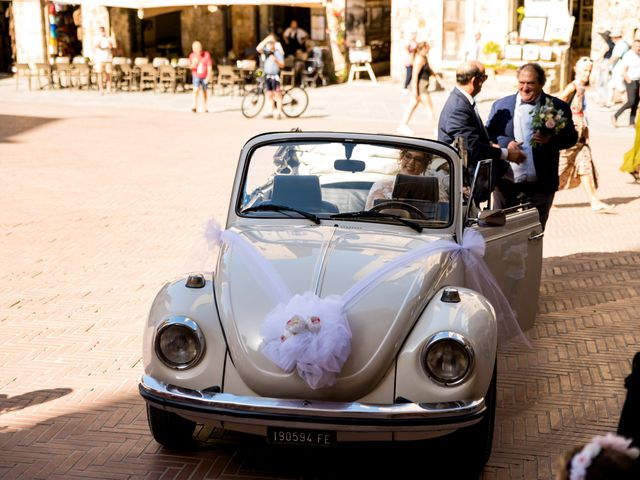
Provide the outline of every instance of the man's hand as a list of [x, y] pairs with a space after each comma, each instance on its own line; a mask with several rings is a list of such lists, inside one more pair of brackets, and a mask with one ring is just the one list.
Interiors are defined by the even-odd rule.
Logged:
[[526, 160], [526, 156], [524, 152], [518, 147], [519, 148], [508, 148], [507, 151], [508, 151], [507, 158], [508, 161], [516, 164], [520, 164], [524, 162]]
[[551, 137], [550, 135], [546, 135], [539, 132], [537, 132], [533, 134], [532, 139], [539, 145], [547, 144], [550, 141]]
[[507, 160], [514, 163], [519, 164], [523, 163], [526, 159], [526, 155], [521, 148], [522, 142], [518, 142], [513, 139], [507, 146], [508, 155], [507, 153]]

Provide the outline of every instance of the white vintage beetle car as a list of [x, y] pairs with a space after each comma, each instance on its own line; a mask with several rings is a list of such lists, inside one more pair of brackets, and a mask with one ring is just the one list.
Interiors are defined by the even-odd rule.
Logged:
[[[474, 444], [465, 457], [479, 469], [490, 456], [496, 400], [496, 353], [499, 339], [513, 337], [514, 328], [507, 319], [514, 312], [522, 331], [531, 327], [535, 316], [541, 271], [542, 233], [536, 209], [525, 206], [503, 211], [476, 209], [467, 198], [481, 198], [482, 167], [477, 169], [470, 195], [463, 194], [462, 165], [463, 152], [436, 141], [377, 134], [310, 132], [265, 133], [249, 140], [241, 151], [225, 231], [213, 228], [208, 239], [220, 246], [211, 272], [192, 273], [166, 284], [154, 299], [144, 333], [144, 372], [139, 389], [147, 404], [149, 426], [155, 439], [167, 448], [183, 448], [190, 443], [196, 423], [263, 436], [271, 444], [333, 445], [340, 442], [425, 440], [441, 437]], [[397, 170], [407, 152], [427, 167], [418, 175]], [[480, 248], [470, 255], [464, 245], [468, 236], [480, 241]]]

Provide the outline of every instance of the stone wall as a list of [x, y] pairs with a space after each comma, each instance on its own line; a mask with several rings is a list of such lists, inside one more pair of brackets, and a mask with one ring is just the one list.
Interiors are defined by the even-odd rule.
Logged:
[[45, 49], [45, 43], [43, 17], [43, 12], [40, 0], [13, 0], [13, 11], [16, 36], [16, 49], [17, 63], [29, 63], [44, 62], [48, 59]]
[[132, 42], [131, 33], [130, 14], [131, 10], [124, 8], [113, 8], [110, 10], [111, 16], [111, 34], [115, 41], [116, 46], [114, 56], [120, 56], [131, 57], [132, 54], [131, 49]]
[[595, 59], [599, 58], [606, 45], [599, 33], [606, 30], [612, 31], [617, 30], [621, 31], [625, 40], [630, 43], [633, 36], [633, 30], [640, 26], [640, 0], [594, 0], [593, 15], [592, 40], [591, 57]]
[[232, 50], [237, 58], [243, 58], [245, 55], [245, 51], [249, 51], [254, 49], [260, 40], [256, 39], [255, 26], [256, 19], [254, 6], [234, 6], [231, 8], [232, 36]]
[[200, 7], [187, 8], [182, 11], [181, 18], [181, 40], [183, 52], [183, 56], [187, 56], [191, 51], [191, 46], [193, 41], [197, 40], [201, 42], [204, 50], [210, 52], [214, 62], [225, 55], [224, 48], [224, 30], [223, 13], [222, 8], [215, 12], [209, 12], [205, 6], [198, 6]]

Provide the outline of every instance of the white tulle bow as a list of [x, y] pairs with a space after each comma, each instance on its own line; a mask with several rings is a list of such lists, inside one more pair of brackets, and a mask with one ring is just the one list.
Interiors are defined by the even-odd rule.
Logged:
[[464, 265], [467, 285], [485, 296], [494, 307], [498, 321], [498, 341], [503, 343], [516, 337], [529, 344], [518, 324], [514, 313], [492, 274], [483, 259], [485, 252], [485, 241], [480, 233], [471, 229], [466, 229], [461, 245], [449, 240], [439, 240], [411, 250], [375, 270], [357, 282], [343, 294], [320, 298], [311, 291], [294, 296], [279, 274], [257, 249], [235, 232], [224, 230], [213, 220], [207, 224], [205, 236], [210, 245], [230, 244], [242, 250], [242, 256], [262, 278], [259, 283], [272, 295], [278, 304], [265, 318], [261, 331], [262, 339], [260, 351], [284, 371], [291, 372], [295, 369], [311, 388], [316, 389], [334, 385], [337, 377], [351, 352], [351, 333], [346, 312], [351, 304], [368, 292], [391, 273], [418, 261], [423, 261], [433, 254], [446, 252], [452, 254], [454, 261], [461, 259]]

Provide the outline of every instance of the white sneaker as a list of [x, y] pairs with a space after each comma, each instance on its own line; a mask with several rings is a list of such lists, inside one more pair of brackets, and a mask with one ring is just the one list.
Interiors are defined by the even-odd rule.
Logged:
[[409, 90], [406, 88], [405, 87], [402, 91], [402, 96], [407, 96], [409, 94]]
[[397, 132], [402, 135], [409, 136], [414, 136], [414, 131], [407, 126], [405, 125], [401, 125], [397, 128]]

